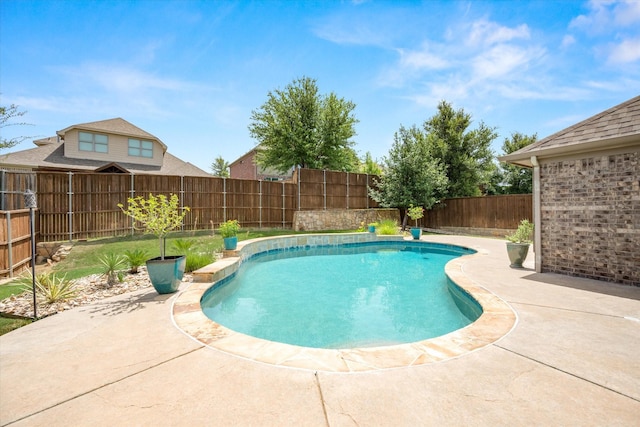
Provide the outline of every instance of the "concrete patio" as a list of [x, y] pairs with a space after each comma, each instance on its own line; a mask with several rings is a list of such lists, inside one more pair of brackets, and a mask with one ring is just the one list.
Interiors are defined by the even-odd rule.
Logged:
[[160, 296], [149, 290], [124, 295], [49, 317], [0, 337], [0, 424], [13, 426], [190, 425], [292, 425], [299, 426], [436, 425], [491, 425], [640, 426], [640, 288], [533, 272], [530, 255], [528, 269], [509, 269], [504, 242], [496, 239], [429, 235], [424, 240], [460, 244], [481, 250], [484, 255], [467, 260], [462, 268], [470, 278], [508, 302], [519, 316], [515, 328], [501, 340], [460, 357], [426, 365], [358, 373], [333, 373], [280, 367], [245, 359], [205, 346], [181, 332], [173, 323], [171, 309], [176, 295]]

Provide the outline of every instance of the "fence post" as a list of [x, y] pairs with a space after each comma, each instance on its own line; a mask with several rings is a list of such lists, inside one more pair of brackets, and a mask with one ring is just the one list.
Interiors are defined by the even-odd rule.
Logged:
[[369, 192], [368, 194], [369, 186], [369, 175], [367, 172], [366, 177], [366, 208], [369, 209]]
[[[131, 183], [130, 188], [130, 198], [134, 198], [135, 196], [135, 185], [134, 174], [132, 173], [130, 174], [131, 180], [130, 178]], [[131, 225], [130, 224], [132, 237], [135, 233], [135, 229], [134, 224], [135, 226], [135, 221], [133, 218], [127, 217]]]
[[260, 180], [259, 183], [259, 228], [262, 228], [262, 180]]
[[[180, 203], [181, 213], [184, 212], [184, 176], [180, 176]], [[181, 221], [181, 231], [184, 231], [184, 221]]]
[[226, 198], [226, 179], [224, 176], [223, 179], [223, 222], [226, 222], [227, 213]]
[[349, 172], [346, 172], [346, 182], [347, 180], [346, 187], [346, 208], [348, 211], [349, 207]]
[[13, 276], [13, 262], [12, 243], [12, 239], [11, 216], [11, 211], [6, 211], [6, 215], [5, 219], [7, 223], [7, 243], [8, 257], [9, 277], [12, 278]]
[[323, 210], [326, 210], [327, 208], [327, 190], [326, 173], [326, 169], [324, 169], [323, 172]]
[[73, 242], [73, 183], [73, 172], [68, 172], [68, 218], [69, 238], [69, 242]]
[[298, 166], [298, 170], [297, 179], [298, 183], [297, 190], [297, 210], [300, 211], [301, 209], [301, 168], [302, 167]]
[[285, 183], [283, 180], [282, 185], [282, 225], [284, 229], [286, 225], [286, 209], [285, 188]]
[[6, 193], [5, 195], [6, 187], [6, 172], [7, 171], [4, 170], [0, 171], [0, 210], [7, 210], [5, 206], [6, 202], [5, 200], [6, 198]]

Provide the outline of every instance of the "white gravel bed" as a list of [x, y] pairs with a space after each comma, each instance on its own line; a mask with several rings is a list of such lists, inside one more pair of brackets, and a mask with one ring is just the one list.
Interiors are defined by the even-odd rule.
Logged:
[[[38, 303], [37, 312], [38, 317], [44, 317], [77, 307], [89, 304], [102, 299], [146, 288], [152, 287], [145, 267], [140, 267], [138, 274], [126, 274], [123, 281], [110, 286], [107, 283], [106, 276], [98, 274], [91, 275], [74, 280], [78, 293], [75, 298], [51, 304]], [[23, 292], [0, 301], [0, 313], [23, 317], [33, 317], [33, 298], [31, 292]], [[192, 276], [186, 273], [181, 281], [185, 282], [192, 282]]]

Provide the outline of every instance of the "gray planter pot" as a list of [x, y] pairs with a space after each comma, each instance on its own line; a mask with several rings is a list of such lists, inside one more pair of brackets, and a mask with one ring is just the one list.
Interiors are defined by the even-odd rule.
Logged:
[[507, 242], [507, 250], [510, 262], [511, 262], [510, 267], [515, 268], [523, 268], [523, 264], [528, 254], [530, 243], [517, 243]]
[[148, 260], [146, 264], [150, 280], [156, 291], [160, 294], [164, 294], [173, 293], [177, 291], [182, 280], [186, 263], [186, 256], [165, 256], [163, 261], [160, 257]]

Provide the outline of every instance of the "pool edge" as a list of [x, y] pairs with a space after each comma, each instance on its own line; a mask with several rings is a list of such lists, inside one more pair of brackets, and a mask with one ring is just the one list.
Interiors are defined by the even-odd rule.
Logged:
[[[260, 339], [233, 331], [207, 318], [202, 311], [200, 301], [204, 293], [217, 281], [236, 270], [244, 257], [249, 257], [256, 252], [253, 246], [260, 241], [263, 249], [265, 241], [268, 246], [281, 247], [294, 241], [299, 243], [330, 241], [348, 243], [375, 241], [404, 240], [402, 236], [377, 236], [366, 233], [341, 233], [337, 234], [311, 234], [260, 238], [242, 242], [232, 255], [209, 266], [204, 278], [211, 281], [195, 282], [177, 295], [172, 306], [172, 316], [175, 326], [187, 335], [206, 346], [243, 358], [277, 366], [316, 371], [343, 373], [366, 372], [429, 364], [456, 358], [487, 346], [501, 339], [515, 327], [517, 317], [513, 309], [501, 298], [476, 283], [464, 273], [463, 266], [468, 259], [485, 255], [482, 251], [454, 258], [445, 265], [445, 273], [450, 280], [473, 297], [482, 307], [483, 313], [476, 321], [465, 327], [441, 336], [417, 342], [380, 347], [344, 349], [322, 349], [303, 347]], [[442, 246], [463, 247], [459, 245], [450, 245], [427, 242]]]

